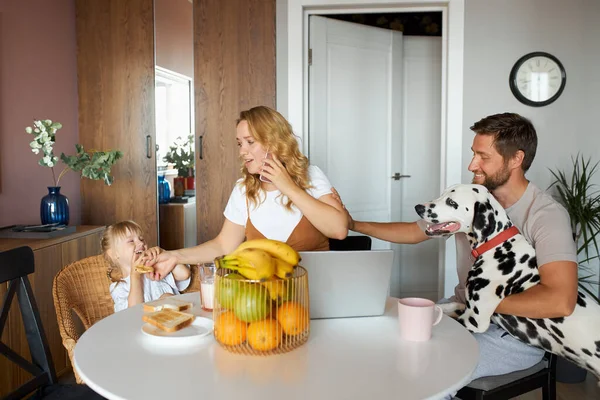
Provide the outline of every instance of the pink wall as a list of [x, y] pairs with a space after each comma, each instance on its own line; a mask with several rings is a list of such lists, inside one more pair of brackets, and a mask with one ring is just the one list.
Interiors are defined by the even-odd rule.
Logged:
[[[0, 226], [12, 224], [40, 224], [39, 207], [41, 198], [47, 193], [46, 187], [53, 185], [51, 169], [36, 164], [41, 157], [32, 153], [28, 147], [33, 137], [24, 132], [24, 128], [32, 124], [33, 119], [49, 119], [61, 122], [63, 127], [57, 134], [55, 152], [59, 157], [61, 152], [71, 154], [75, 152], [74, 146], [78, 139], [78, 111], [75, 19], [74, 0], [1, 0], [0, 5]], [[70, 205], [71, 225], [80, 224], [80, 177], [69, 171], [60, 182], [61, 190], [69, 199]], [[63, 164], [59, 163], [54, 172], [59, 173]]]
[[156, 63], [159, 66], [179, 73], [193, 79], [193, 7], [189, 0], [155, 0], [155, 9]]

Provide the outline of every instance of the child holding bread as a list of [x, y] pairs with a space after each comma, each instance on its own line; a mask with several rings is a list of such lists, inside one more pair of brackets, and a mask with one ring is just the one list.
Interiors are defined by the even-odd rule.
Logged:
[[147, 277], [147, 272], [153, 272], [153, 269], [147, 271], [143, 265], [139, 262], [144, 252], [150, 253], [156, 256], [162, 251], [157, 247], [148, 249], [143, 237], [141, 227], [133, 221], [123, 221], [107, 227], [103, 235], [101, 243], [102, 251], [110, 266], [107, 274], [111, 281], [110, 290], [114, 303], [115, 312], [122, 310], [135, 305], [165, 297], [179, 294], [189, 286], [191, 272], [185, 265], [179, 264], [161, 280], [152, 280]]

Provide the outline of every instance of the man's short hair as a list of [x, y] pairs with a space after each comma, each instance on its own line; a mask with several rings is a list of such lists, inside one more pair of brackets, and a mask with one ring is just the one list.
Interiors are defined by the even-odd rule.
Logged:
[[477, 134], [490, 135], [494, 135], [494, 145], [499, 154], [501, 154], [505, 161], [512, 157], [520, 150], [524, 152], [524, 158], [522, 164], [523, 171], [526, 172], [530, 167], [535, 157], [537, 146], [537, 136], [536, 131], [531, 121], [515, 113], [504, 113], [487, 116], [474, 124], [469, 128]]

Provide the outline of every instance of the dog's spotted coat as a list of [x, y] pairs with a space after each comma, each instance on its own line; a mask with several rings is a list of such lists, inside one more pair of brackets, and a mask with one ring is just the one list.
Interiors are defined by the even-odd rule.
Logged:
[[[469, 272], [466, 285], [466, 304], [452, 303], [440, 305], [446, 314], [455, 318], [472, 332], [486, 332], [491, 321], [501, 326], [511, 335], [524, 342], [561, 356], [590, 371], [600, 379], [600, 307], [594, 300], [579, 292], [576, 307], [572, 315], [562, 318], [534, 319], [494, 313], [501, 300], [508, 295], [521, 292], [535, 285], [540, 281], [534, 249], [520, 233], [477, 257]], [[415, 207], [418, 214], [430, 224], [426, 232], [430, 236], [446, 236], [461, 232], [466, 234], [473, 249], [513, 225], [503, 208], [483, 185], [455, 185], [445, 191], [439, 199]]]

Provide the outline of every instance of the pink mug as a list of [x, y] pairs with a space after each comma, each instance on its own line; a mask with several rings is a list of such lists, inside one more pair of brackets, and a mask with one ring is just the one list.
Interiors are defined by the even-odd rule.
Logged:
[[400, 335], [403, 339], [411, 341], [426, 341], [431, 338], [432, 326], [437, 325], [440, 321], [443, 314], [442, 309], [430, 300], [422, 298], [404, 298], [398, 300], [398, 310]]

